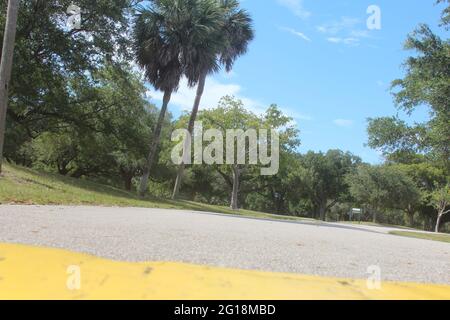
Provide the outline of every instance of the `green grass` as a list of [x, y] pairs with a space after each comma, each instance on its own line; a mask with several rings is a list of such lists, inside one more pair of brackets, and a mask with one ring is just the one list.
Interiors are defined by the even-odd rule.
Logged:
[[339, 222], [341, 223], [355, 225], [363, 225], [379, 227], [389, 227], [401, 229], [410, 230], [415, 230], [414, 228], [410, 228], [410, 227], [396, 225], [386, 224], [377, 223], [364, 221], [359, 222], [357, 221], [345, 221], [343, 222]]
[[445, 242], [450, 243], [450, 235], [444, 234], [421, 233], [414, 232], [398, 231], [393, 231], [389, 234], [400, 236], [422, 239], [436, 241]]
[[296, 221], [307, 220], [302, 218], [287, 216], [282, 216], [247, 210], [242, 210], [234, 211], [226, 207], [217, 206], [187, 201], [175, 201], [148, 197], [143, 199], [139, 198], [135, 193], [129, 192], [109, 186], [96, 183], [83, 179], [76, 179], [37, 171], [9, 164], [4, 164], [3, 170], [3, 174], [0, 178], [0, 204], [50, 205], [78, 205], [101, 206], [128, 207], [160, 208], [165, 209], [178, 209], [219, 213], [230, 214], [248, 217], [267, 219], [272, 219]]

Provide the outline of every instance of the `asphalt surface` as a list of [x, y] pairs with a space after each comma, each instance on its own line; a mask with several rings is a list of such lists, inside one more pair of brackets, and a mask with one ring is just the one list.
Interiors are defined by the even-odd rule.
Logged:
[[450, 284], [450, 244], [396, 236], [387, 234], [392, 228], [330, 224], [287, 222], [252, 219], [214, 214], [171, 210], [126, 208], [34, 206], [0, 206], [0, 242], [27, 244], [67, 249], [121, 261], [159, 261], [182, 262], [232, 268], [295, 273], [311, 275], [364, 279], [368, 277], [368, 267], [378, 266], [383, 280], [429, 283]]

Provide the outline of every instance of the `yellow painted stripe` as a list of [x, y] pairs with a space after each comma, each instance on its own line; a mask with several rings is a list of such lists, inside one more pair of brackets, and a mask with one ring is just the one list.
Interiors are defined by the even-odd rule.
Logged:
[[[450, 286], [397, 283], [382, 283], [382, 290], [368, 290], [365, 280], [348, 280], [289, 274], [234, 270], [176, 263], [132, 263], [111, 261], [69, 251], [8, 244], [0, 244], [0, 299], [152, 299], [165, 300], [169, 299], [180, 300], [210, 299], [214, 300], [245, 299], [284, 299], [288, 300], [315, 299], [450, 299]], [[76, 283], [77, 268], [71, 270], [70, 266], [78, 266], [80, 271], [81, 286], [79, 290], [75, 289]]]

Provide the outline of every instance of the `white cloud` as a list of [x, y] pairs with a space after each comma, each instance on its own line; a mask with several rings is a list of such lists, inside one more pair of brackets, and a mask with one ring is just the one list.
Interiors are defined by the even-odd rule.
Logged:
[[352, 30], [350, 33], [351, 36], [357, 38], [370, 38], [370, 34], [368, 30]]
[[348, 127], [352, 126], [354, 122], [352, 120], [342, 119], [337, 119], [333, 121], [335, 125], [342, 127]]
[[[222, 97], [227, 95], [231, 95], [242, 100], [246, 108], [254, 112], [259, 113], [263, 112], [267, 106], [255, 100], [244, 96], [242, 92], [243, 90], [241, 86], [237, 84], [227, 84], [221, 83], [212, 77], [208, 77], [206, 83], [204, 93], [201, 100], [200, 109], [215, 108]], [[190, 111], [196, 96], [196, 88], [189, 88], [187, 80], [183, 78], [180, 84], [179, 90], [177, 92], [172, 94], [171, 101], [170, 103], [178, 107], [184, 111]], [[147, 94], [154, 99], [162, 102], [163, 92], [155, 91], [157, 92], [150, 92]]]
[[303, 4], [303, 0], [278, 0], [278, 3], [286, 7], [290, 10], [297, 16], [303, 19], [306, 19], [311, 16], [311, 12], [305, 9], [304, 8]]
[[358, 25], [362, 24], [361, 20], [357, 18], [345, 17], [341, 17], [340, 20], [330, 22], [317, 26], [317, 30], [322, 33], [328, 35], [326, 41], [337, 44], [342, 44], [350, 46], [358, 46], [363, 38], [371, 38], [370, 31], [362, 29], [358, 29]]
[[237, 77], [238, 75], [237, 73], [232, 70], [228, 72], [224, 71], [226, 72], [223, 72], [223, 77], [227, 79], [231, 79]]
[[[218, 103], [223, 96], [230, 95], [242, 100], [245, 108], [257, 114], [261, 114], [265, 112], [269, 105], [245, 96], [243, 92], [243, 88], [237, 84], [225, 84], [220, 82], [212, 77], [208, 77], [206, 83], [204, 93], [201, 102], [200, 109], [208, 109], [217, 107]], [[171, 100], [170, 104], [177, 107], [184, 111], [191, 111], [196, 94], [196, 88], [188, 88], [187, 81], [184, 77], [181, 82], [178, 92], [172, 94]], [[310, 121], [314, 119], [310, 116], [302, 113], [292, 108], [286, 108], [280, 107], [280, 109], [285, 115], [293, 118], [295, 123], [302, 121]], [[163, 93], [158, 91], [148, 91], [147, 96], [151, 99], [161, 102], [163, 98]]]
[[284, 31], [288, 32], [296, 36], [301, 38], [306, 41], [311, 42], [311, 39], [303, 33], [292, 28], [284, 27], [280, 27], [279, 29], [283, 31]]
[[311, 116], [295, 110], [286, 108], [281, 108], [281, 111], [287, 116], [292, 118], [297, 121], [312, 121], [313, 119], [313, 117]]
[[353, 28], [361, 22], [360, 20], [356, 18], [346, 17], [340, 17], [342, 18], [338, 21], [334, 21], [318, 26], [317, 29], [320, 32], [327, 34], [335, 35], [342, 31], [348, 30]]
[[352, 37], [347, 38], [335, 37], [331, 37], [327, 38], [327, 41], [332, 43], [341, 44], [351, 45], [355, 46], [359, 44], [359, 39], [355, 38], [350, 38]]

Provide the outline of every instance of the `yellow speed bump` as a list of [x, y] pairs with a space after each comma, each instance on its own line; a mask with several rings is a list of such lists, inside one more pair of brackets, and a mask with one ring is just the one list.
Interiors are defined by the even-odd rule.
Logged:
[[446, 286], [383, 282], [381, 290], [369, 290], [365, 280], [346, 280], [289, 274], [234, 270], [176, 263], [139, 263], [117, 262], [62, 250], [7, 244], [0, 244], [0, 299], [130, 299], [185, 300], [208, 299], [212, 300], [247, 299], [284, 299], [288, 300], [315, 299], [450, 299], [450, 286]]

